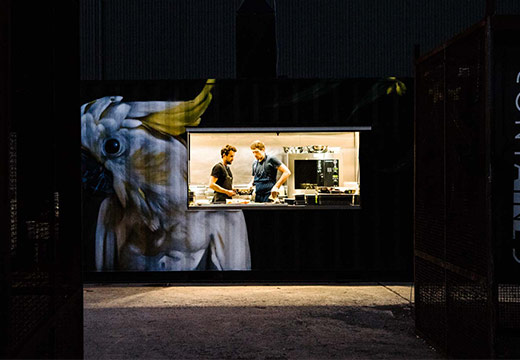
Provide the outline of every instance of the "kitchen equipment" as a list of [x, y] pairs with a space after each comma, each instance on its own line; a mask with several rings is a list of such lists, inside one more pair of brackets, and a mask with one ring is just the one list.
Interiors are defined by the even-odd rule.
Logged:
[[317, 203], [317, 195], [315, 194], [305, 194], [305, 204], [308, 205], [316, 205]]
[[318, 193], [331, 194], [344, 194], [342, 193], [350, 194], [347, 190], [343, 191], [342, 189], [334, 187], [316, 187], [316, 189]]
[[295, 189], [305, 189], [327, 186], [325, 187], [338, 186], [339, 184], [339, 161], [334, 159], [323, 160], [304, 159], [306, 160], [295, 160], [293, 165], [294, 169], [294, 181]]
[[323, 187], [319, 186], [321, 187], [316, 187], [316, 189], [318, 192], [319, 193], [330, 193], [330, 188], [328, 187]]
[[292, 153], [290, 154], [299, 153], [306, 153], [307, 151], [307, 147], [297, 146], [284, 146], [283, 149], [285, 153]]
[[298, 205], [305, 205], [305, 194], [299, 194], [295, 195], [295, 204]]
[[328, 150], [328, 146], [324, 145], [314, 145], [310, 146], [307, 146], [307, 151], [310, 153], [326, 153]]
[[315, 183], [300, 183], [300, 188], [305, 189], [313, 189], [318, 185]]
[[304, 153], [302, 154], [288, 154], [288, 167], [292, 174], [288, 180], [288, 197], [292, 197], [298, 193], [302, 193], [306, 190], [316, 187], [338, 187], [340, 182], [342, 155], [341, 153]]

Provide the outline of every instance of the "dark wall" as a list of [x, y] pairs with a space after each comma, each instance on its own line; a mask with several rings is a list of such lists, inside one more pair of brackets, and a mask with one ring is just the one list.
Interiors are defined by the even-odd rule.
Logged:
[[[413, 49], [415, 44], [420, 45], [422, 52], [429, 50], [482, 19], [485, 11], [485, 0], [462, 0], [458, 1], [440, 0], [397, 1], [333, 0], [324, 1], [306, 0], [266, 1], [275, 9], [278, 62], [277, 75], [292, 78], [337, 78], [354, 77], [413, 76]], [[116, 1], [94, 0], [81, 0], [81, 76], [83, 80], [182, 79], [215, 77], [232, 79], [236, 74], [235, 32], [237, 11], [242, 1], [208, 0], [120, 0]], [[520, 14], [520, 3], [515, 0], [497, 1], [497, 13], [502, 14]]]
[[[280, 59], [279, 74], [291, 77], [381, 77], [391, 75], [403, 77], [413, 76], [413, 45], [418, 44], [423, 52], [430, 50], [483, 18], [485, 9], [485, 0], [464, 0], [460, 1], [436, 0], [394, 1], [390, 0], [370, 1], [359, 0], [349, 1], [335, 0], [329, 1], [277, 1], [279, 51]], [[498, 13], [520, 13], [520, 3], [514, 0], [499, 1]]]
[[[0, 239], [5, 239], [0, 242], [0, 309], [6, 309], [0, 311], [0, 333], [5, 334], [8, 329], [8, 308], [10, 300], [10, 284], [8, 274], [10, 270], [10, 241], [6, 240], [10, 238], [10, 213], [8, 204], [9, 202], [9, 176], [3, 175], [9, 173], [9, 145], [9, 126], [8, 121], [0, 121], [0, 174], [0, 204], [4, 204], [0, 208]], [[10, 95], [10, 71], [4, 71], [9, 70], [10, 58], [10, 52], [8, 51], [10, 44], [10, 37], [7, 31], [0, 31], [0, 38], [0, 83], [0, 117], [3, 119], [9, 119], [11, 110]], [[10, 25], [10, 10], [11, 6], [10, 1], [6, 1], [0, 4], [0, 23], [8, 29]], [[4, 357], [7, 352], [7, 337], [3, 336], [0, 339], [0, 356]]]
[[511, 231], [518, 219], [518, 172], [517, 167], [519, 160], [520, 145], [517, 136], [519, 132], [520, 109], [517, 104], [520, 92], [520, 44], [514, 40], [520, 33], [520, 19], [511, 18], [512, 22], [495, 23], [492, 37], [494, 52], [492, 56], [493, 69], [494, 73], [493, 96], [491, 103], [492, 116], [495, 121], [492, 130], [490, 142], [494, 150], [491, 154], [491, 160], [493, 164], [492, 203], [493, 254], [494, 280], [498, 287], [498, 311], [496, 350], [497, 357], [511, 358], [520, 357], [520, 309], [518, 305], [520, 296], [520, 261], [516, 260], [520, 257], [520, 236], [517, 225], [514, 233]]
[[510, 25], [510, 28], [497, 28], [493, 35], [494, 44], [493, 67], [495, 83], [493, 85], [493, 107], [495, 122], [492, 143], [494, 147], [493, 189], [494, 197], [493, 220], [496, 233], [495, 254], [495, 275], [500, 283], [520, 283], [520, 264], [514, 260], [511, 249], [516, 249], [516, 256], [520, 256], [520, 234], [511, 237], [512, 219], [515, 214], [513, 210], [513, 201], [516, 205], [517, 200], [513, 200], [513, 183], [519, 174], [511, 169], [516, 169], [514, 164], [518, 164], [518, 157], [512, 155], [520, 151], [517, 136], [519, 127], [518, 123], [520, 111], [516, 105], [517, 96], [520, 92], [520, 85], [518, 78], [520, 71], [520, 44], [515, 39], [514, 33], [518, 34], [519, 30]]
[[1, 303], [0, 310], [0, 358], [82, 358], [83, 348], [81, 245], [77, 230], [80, 226], [80, 169], [78, 148], [80, 131], [77, 102], [79, 82], [78, 7], [75, 2], [66, 1], [44, 2], [8, 2], [1, 2], [2, 26], [2, 82], [1, 96], [3, 113], [1, 137], [2, 153], [8, 160], [7, 168], [2, 165], [2, 218], [0, 290]]
[[105, 1], [101, 0], [81, 0], [80, 11], [81, 78], [86, 80], [107, 79], [183, 79], [204, 78], [216, 76], [223, 78], [233, 77], [235, 70], [235, 22], [234, 13], [238, 4], [234, 1], [218, 0], [214, 1], [200, 0], [178, 1], [160, 0], [156, 1], [128, 0]]

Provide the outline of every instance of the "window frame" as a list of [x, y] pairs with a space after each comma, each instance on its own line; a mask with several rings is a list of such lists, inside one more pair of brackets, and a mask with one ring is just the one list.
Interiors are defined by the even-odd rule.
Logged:
[[[373, 130], [371, 126], [341, 126], [339, 127], [186, 127], [187, 147], [187, 166], [188, 174], [186, 191], [189, 192], [190, 178], [190, 159], [191, 153], [190, 134], [225, 133], [274, 133], [278, 134], [283, 133], [291, 133], [346, 132], [364, 132]], [[359, 200], [357, 205], [294, 205], [262, 204], [220, 204], [198, 205], [189, 205], [189, 197], [186, 203], [188, 211], [197, 211], [201, 210], [208, 211], [228, 211], [251, 210], [348, 210], [356, 210], [361, 209], [361, 194], [359, 194]], [[361, 161], [358, 166], [361, 168]]]

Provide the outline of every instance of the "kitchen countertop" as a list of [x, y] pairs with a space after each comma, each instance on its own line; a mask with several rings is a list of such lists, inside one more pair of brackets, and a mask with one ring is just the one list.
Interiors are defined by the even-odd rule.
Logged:
[[189, 206], [187, 211], [198, 211], [202, 210], [211, 211], [234, 210], [358, 210], [362, 207], [358, 205], [293, 205], [283, 204], [261, 203], [250, 203], [248, 204], [220, 204], [198, 205]]

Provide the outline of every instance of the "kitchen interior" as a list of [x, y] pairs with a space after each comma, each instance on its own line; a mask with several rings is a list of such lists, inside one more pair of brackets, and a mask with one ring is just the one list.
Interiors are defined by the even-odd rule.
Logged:
[[[202, 132], [188, 132], [189, 155], [188, 178], [189, 190], [188, 207], [203, 209], [258, 206], [263, 207], [309, 208], [322, 207], [359, 207], [360, 186], [359, 149], [359, 131], [311, 132], [210, 132], [204, 133], [202, 129], [196, 129]], [[266, 154], [276, 157], [290, 169], [291, 175], [281, 188], [277, 201], [265, 203], [255, 203], [254, 190], [248, 189], [252, 178], [252, 165], [255, 160], [249, 145], [256, 140], [262, 141], [266, 147]], [[220, 150], [227, 144], [234, 146], [237, 150], [233, 162], [230, 166], [233, 176], [233, 187], [237, 194], [223, 204], [212, 204], [214, 192], [209, 187], [210, 174], [213, 166], [221, 161]]]

